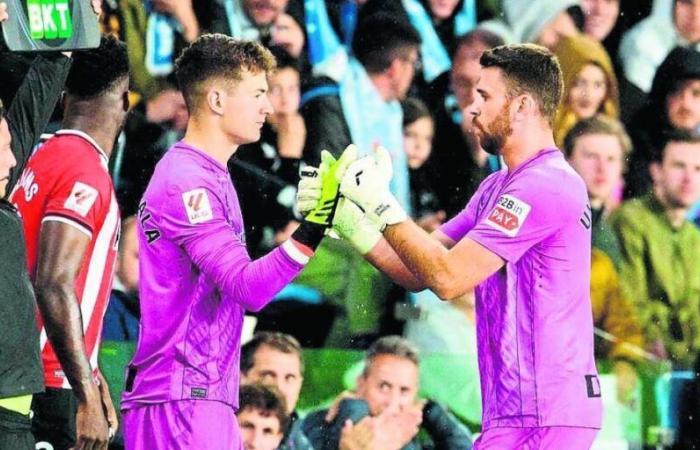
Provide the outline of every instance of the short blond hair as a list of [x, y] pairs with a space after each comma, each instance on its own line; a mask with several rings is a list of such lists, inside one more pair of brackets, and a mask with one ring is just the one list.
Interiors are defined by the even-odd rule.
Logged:
[[175, 74], [179, 85], [190, 113], [195, 109], [204, 92], [204, 84], [213, 79], [222, 79], [234, 85], [242, 80], [243, 72], [247, 71], [256, 74], [262, 72], [268, 74], [275, 69], [276, 65], [275, 59], [271, 52], [259, 43], [254, 41], [236, 39], [222, 34], [204, 34], [194, 41], [184, 50], [175, 63]]
[[623, 125], [620, 121], [612, 118], [603, 114], [598, 114], [590, 118], [582, 120], [576, 123], [566, 136], [564, 140], [563, 149], [567, 158], [572, 155], [577, 139], [582, 136], [594, 134], [611, 135], [617, 137], [623, 152], [623, 160], [632, 150], [632, 142]]

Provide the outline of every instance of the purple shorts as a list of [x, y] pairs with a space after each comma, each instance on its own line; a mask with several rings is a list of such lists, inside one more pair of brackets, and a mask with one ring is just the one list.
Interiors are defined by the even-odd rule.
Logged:
[[206, 450], [241, 450], [243, 447], [234, 409], [230, 406], [218, 401], [182, 400], [144, 406], [124, 411], [122, 415], [126, 450], [187, 450], [191, 449]]
[[479, 437], [474, 444], [473, 450], [508, 450], [512, 449], [525, 450], [589, 450], [599, 430], [590, 428], [574, 427], [542, 427], [520, 428], [499, 428], [486, 429]]

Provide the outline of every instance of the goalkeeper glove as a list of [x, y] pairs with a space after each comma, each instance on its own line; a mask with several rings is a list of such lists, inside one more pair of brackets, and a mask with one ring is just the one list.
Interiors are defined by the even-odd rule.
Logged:
[[[308, 183], [314, 186], [321, 186], [316, 193], [306, 195], [312, 190], [309, 186], [302, 186], [303, 178], [300, 181], [298, 193], [298, 206], [300, 210], [308, 208], [311, 205], [305, 204], [299, 204], [299, 200], [317, 196], [316, 204], [309, 211], [305, 218], [306, 221], [327, 227], [331, 226], [334, 213], [337, 205], [338, 199], [339, 186], [344, 174], [351, 163], [357, 159], [357, 148], [353, 145], [349, 145], [337, 161], [328, 151], [322, 151], [321, 156], [321, 164], [317, 173], [317, 183]], [[302, 193], [302, 187], [306, 190]]]
[[383, 231], [387, 226], [399, 223], [407, 219], [407, 215], [389, 189], [389, 185], [392, 175], [392, 165], [390, 155], [386, 149], [379, 147], [373, 156], [365, 157], [351, 164], [347, 170], [340, 186], [340, 193], [360, 207], [370, 221], [374, 223], [379, 230]]
[[332, 230], [342, 238], [350, 243], [361, 255], [365, 255], [375, 246], [382, 236], [377, 226], [367, 218], [356, 204], [342, 196], [339, 200], [333, 222]]

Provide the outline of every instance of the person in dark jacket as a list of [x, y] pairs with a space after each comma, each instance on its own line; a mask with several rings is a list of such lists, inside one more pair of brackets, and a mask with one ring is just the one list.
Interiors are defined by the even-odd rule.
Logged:
[[471, 433], [439, 404], [431, 400], [423, 401], [417, 399], [419, 384], [419, 358], [417, 349], [407, 340], [399, 336], [385, 336], [376, 341], [367, 351], [364, 370], [357, 380], [356, 392], [342, 394], [337, 408], [319, 410], [309, 414], [302, 423], [302, 428], [316, 450], [333, 450], [354, 448], [353, 443], [362, 438], [371, 442], [370, 448], [400, 448], [404, 450], [468, 450], [472, 448]]
[[[8, 195], [20, 180], [19, 175], [50, 118], [70, 68], [70, 59], [58, 53], [36, 56], [6, 113], [0, 101], [0, 317], [4, 318], [0, 340], [0, 450], [25, 450], [34, 449], [34, 440], [31, 433], [30, 410], [32, 395], [43, 391], [43, 379], [39, 349], [39, 336], [35, 313], [35, 298], [27, 270], [26, 255], [21, 220], [14, 206], [7, 201]], [[0, 6], [0, 22], [7, 18], [6, 7], [3, 2]]]
[[659, 148], [667, 134], [680, 130], [696, 133], [700, 130], [700, 52], [689, 48], [678, 47], [671, 51], [659, 67], [654, 77], [651, 91], [646, 104], [628, 125], [628, 129], [633, 145], [633, 151], [630, 158], [626, 182], [626, 197], [635, 197], [646, 195], [651, 185], [649, 170], [655, 149]]

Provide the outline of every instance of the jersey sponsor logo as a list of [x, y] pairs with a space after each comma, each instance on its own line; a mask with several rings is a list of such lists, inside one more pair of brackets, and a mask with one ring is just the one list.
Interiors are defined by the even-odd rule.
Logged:
[[64, 208], [75, 212], [84, 218], [97, 199], [98, 191], [93, 187], [81, 182], [76, 181], [70, 194], [64, 204]]
[[199, 188], [183, 193], [182, 195], [185, 206], [188, 219], [191, 224], [197, 224], [213, 219], [213, 214], [205, 188]]
[[486, 218], [485, 223], [511, 237], [515, 237], [521, 228], [523, 223], [531, 210], [531, 206], [523, 201], [513, 196], [507, 194], [500, 197], [496, 205]]
[[15, 192], [18, 189], [24, 189], [24, 197], [26, 202], [30, 202], [34, 196], [38, 193], [39, 188], [37, 183], [35, 181], [35, 176], [34, 172], [30, 169], [23, 170], [23, 172], [15, 188]]

